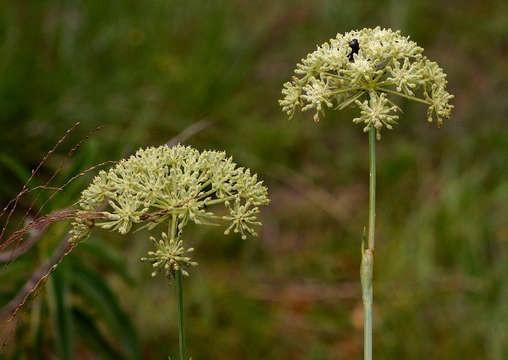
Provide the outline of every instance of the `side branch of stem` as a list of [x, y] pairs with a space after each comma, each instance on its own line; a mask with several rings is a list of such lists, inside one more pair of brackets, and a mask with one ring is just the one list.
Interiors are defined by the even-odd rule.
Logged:
[[378, 86], [376, 89], [377, 90], [395, 95], [412, 100], [418, 102], [428, 105], [432, 105], [432, 103], [424, 99], [419, 98], [414, 96], [404, 94], [393, 90]]

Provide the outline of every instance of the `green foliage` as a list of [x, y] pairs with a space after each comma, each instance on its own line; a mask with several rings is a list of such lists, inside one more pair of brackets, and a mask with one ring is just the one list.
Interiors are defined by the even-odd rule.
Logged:
[[68, 360], [74, 358], [74, 333], [71, 315], [71, 311], [69, 301], [69, 284], [68, 280], [69, 272], [65, 270], [65, 266], [61, 266], [52, 276], [48, 282], [49, 289], [48, 293], [49, 303], [49, 315], [52, 321], [55, 345], [59, 359]]
[[94, 318], [78, 310], [74, 310], [73, 317], [75, 318], [79, 333], [87, 335], [83, 338], [83, 342], [103, 359], [117, 359], [122, 358], [122, 355], [102, 336], [101, 331], [97, 326]]
[[[344, 124], [355, 116], [354, 111], [332, 112], [318, 127], [298, 115], [290, 125], [280, 113], [277, 101], [281, 84], [290, 77], [296, 59], [314, 50], [316, 39], [326, 39], [353, 28], [381, 26], [399, 29], [425, 48], [425, 54], [447, 69], [450, 91], [456, 95], [454, 118], [438, 131], [419, 121], [426, 106], [405, 102], [398, 131], [405, 136], [387, 136], [377, 149], [379, 187], [375, 270], [374, 349], [378, 359], [506, 360], [507, 266], [506, 238], [508, 138], [506, 134], [506, 65], [507, 4], [504, 0], [452, 2], [416, 0], [410, 2], [390, 1], [218, 1], [52, 1], [6, 1], [0, 9], [0, 123], [3, 129], [0, 153], [12, 159], [28, 173], [67, 128], [80, 119], [82, 123], [45, 166], [38, 180], [44, 182], [73, 145], [96, 125], [106, 125], [76, 152], [66, 169], [82, 170], [101, 161], [126, 157], [141, 146], [160, 145], [196, 121], [207, 118], [212, 124], [187, 142], [197, 148], [222, 148], [266, 179], [273, 203], [263, 214], [264, 229], [259, 241], [241, 242], [214, 228], [199, 233], [189, 228], [188, 238], [201, 250], [194, 259], [202, 264], [186, 285], [188, 344], [194, 359], [357, 359], [360, 355], [358, 268], [358, 231], [365, 223], [367, 195], [367, 140], [356, 128]], [[83, 262], [87, 270], [93, 269], [110, 288], [139, 335], [141, 358], [162, 359], [177, 348], [175, 303], [164, 280], [146, 281], [151, 270], [136, 261], [151, 247], [144, 232], [133, 234], [127, 242], [102, 231], [80, 246], [64, 262]], [[91, 312], [69, 275], [76, 357], [120, 358], [126, 340], [119, 340], [103, 317]], [[18, 316], [18, 331], [9, 344], [4, 359], [36, 358], [57, 353], [44, 289]], [[7, 303], [48, 253], [37, 256], [38, 247], [12, 263], [0, 279], [0, 302]], [[84, 247], [92, 243], [106, 245], [116, 253], [135, 282], [134, 288], [124, 281], [114, 261], [100, 258]], [[2, 205], [14, 196], [22, 184], [12, 167], [0, 164]], [[91, 178], [73, 184], [72, 192], [63, 191], [50, 211], [73, 204]], [[47, 234], [37, 246], [54, 247], [69, 227]], [[40, 300], [40, 332], [30, 332], [31, 319], [36, 319]], [[61, 185], [71, 172], [62, 172], [54, 182]]]
[[87, 258], [94, 257], [101, 260], [102, 263], [105, 264], [110, 272], [119, 276], [129, 285], [135, 285], [135, 281], [128, 269], [125, 260], [117, 250], [108, 243], [97, 239], [80, 244], [80, 251], [82, 255]]
[[[20, 327], [16, 330], [23, 339], [13, 350], [8, 350], [9, 358], [37, 357], [43, 359], [47, 357], [41, 351], [49, 346], [54, 349], [59, 359], [72, 359], [79, 358], [77, 348], [84, 343], [92, 350], [105, 358], [118, 359], [141, 359], [140, 348], [137, 332], [130, 318], [122, 308], [112, 288], [99, 273], [99, 269], [104, 268], [116, 273], [120, 279], [131, 285], [135, 282], [116, 251], [107, 245], [92, 239], [79, 249], [70, 254], [46, 282], [41, 285], [31, 296], [18, 316], [22, 322], [29, 321], [30, 328]], [[12, 291], [21, 287], [22, 281], [26, 281], [27, 275], [33, 268], [33, 262], [38, 263], [29, 252], [10, 265], [4, 275], [9, 279], [13, 280], [19, 277], [18, 285], [3, 288], [3, 298], [10, 300], [14, 295]], [[59, 231], [52, 233], [58, 239]], [[47, 296], [41, 296], [44, 291]], [[89, 267], [93, 263], [94, 269]], [[58, 228], [65, 229], [64, 225]]]
[[121, 308], [117, 297], [107, 284], [105, 283], [100, 274], [90, 269], [84, 267], [74, 268], [74, 284], [78, 291], [87, 301], [89, 305], [88, 310], [96, 317], [104, 320], [110, 331], [119, 339], [121, 346], [120, 351], [126, 359], [140, 359], [141, 355], [137, 335], [129, 316]]

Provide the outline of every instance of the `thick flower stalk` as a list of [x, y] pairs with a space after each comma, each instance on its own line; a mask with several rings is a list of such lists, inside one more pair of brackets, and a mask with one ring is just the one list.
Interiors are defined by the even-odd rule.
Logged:
[[[159, 226], [164, 226], [160, 239], [150, 237], [155, 247], [142, 261], [150, 262], [154, 268], [153, 276], [159, 273], [176, 280], [177, 294], [179, 304], [180, 360], [185, 358], [185, 345], [183, 327], [183, 309], [182, 276], [187, 276], [189, 268], [198, 265], [189, 256], [193, 249], [184, 247], [183, 230], [190, 222], [201, 225], [225, 225], [225, 234], [232, 232], [240, 234], [244, 240], [248, 235], [257, 236], [254, 226], [262, 225], [258, 220], [259, 206], [268, 204], [267, 189], [250, 170], [238, 166], [224, 152], [210, 151], [200, 152], [190, 147], [179, 145], [173, 147], [163, 146], [138, 150], [135, 155], [121, 161], [108, 171], [102, 171], [93, 180], [90, 186], [82, 192], [76, 217], [73, 223], [71, 232], [73, 241], [77, 242], [86, 239], [95, 226], [122, 234], [145, 228], [151, 230]], [[91, 215], [102, 220], [90, 221]]]
[[283, 97], [279, 102], [285, 112], [291, 117], [298, 111], [315, 110], [314, 121], [319, 121], [328, 107], [341, 110], [347, 107], [358, 107], [361, 115], [353, 119], [353, 123], [363, 125], [363, 131], [369, 134], [369, 155], [370, 161], [368, 238], [362, 242], [361, 280], [364, 311], [364, 360], [372, 360], [372, 325], [374, 249], [375, 239], [375, 208], [376, 180], [375, 141], [381, 139], [381, 132], [383, 128], [391, 129], [397, 123], [399, 108], [394, 102], [397, 97], [409, 99], [427, 105], [427, 118], [429, 122], [436, 120], [439, 127], [450, 117], [453, 106], [449, 103], [453, 96], [446, 91], [446, 75], [438, 65], [423, 56], [423, 49], [399, 32], [377, 27], [373, 29], [364, 29], [341, 34], [320, 46], [297, 65], [292, 81], [285, 83], [282, 91]]
[[[365, 133], [374, 127], [378, 140], [381, 136], [381, 129], [385, 127], [391, 129], [396, 122], [399, 109], [393, 102], [398, 96], [428, 105], [427, 118], [429, 122], [436, 120], [439, 127], [449, 117], [454, 106], [449, 103], [453, 96], [446, 91], [446, 75], [438, 65], [423, 56], [423, 49], [399, 32], [378, 28], [372, 29], [364, 29], [341, 34], [320, 46], [297, 64], [292, 81], [285, 83], [282, 91], [283, 97], [279, 102], [285, 112], [291, 117], [299, 109], [303, 111], [311, 110], [315, 111], [314, 120], [319, 121], [324, 115], [326, 108], [343, 109], [347, 107], [358, 107], [361, 111], [361, 116], [352, 121], [363, 124]], [[369, 99], [361, 101], [362, 97]]]

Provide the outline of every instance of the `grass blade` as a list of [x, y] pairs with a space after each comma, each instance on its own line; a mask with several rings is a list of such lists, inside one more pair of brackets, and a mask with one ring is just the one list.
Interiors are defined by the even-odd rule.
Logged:
[[108, 284], [104, 281], [102, 276], [96, 272], [83, 266], [77, 266], [73, 268], [73, 276], [74, 284], [79, 292], [87, 301], [90, 308], [97, 312], [94, 317], [101, 319], [112, 335], [116, 337], [121, 346], [123, 355], [128, 359], [141, 359], [139, 340], [134, 327], [128, 315], [122, 309], [116, 296]]
[[72, 319], [68, 299], [69, 287], [68, 276], [65, 265], [63, 263], [53, 274], [49, 279], [49, 284], [48, 299], [54, 336], [53, 336], [59, 359], [64, 360], [70, 360], [74, 359], [74, 339]]

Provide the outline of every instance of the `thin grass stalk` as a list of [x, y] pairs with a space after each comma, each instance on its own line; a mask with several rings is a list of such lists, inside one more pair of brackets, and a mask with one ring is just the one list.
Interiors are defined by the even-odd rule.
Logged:
[[369, 131], [369, 162], [370, 166], [369, 193], [369, 223], [367, 244], [362, 243], [361, 281], [362, 287], [362, 297], [364, 309], [364, 360], [372, 360], [372, 317], [373, 295], [373, 262], [375, 238], [375, 212], [376, 168], [376, 157], [375, 152], [376, 132], [373, 126]]

